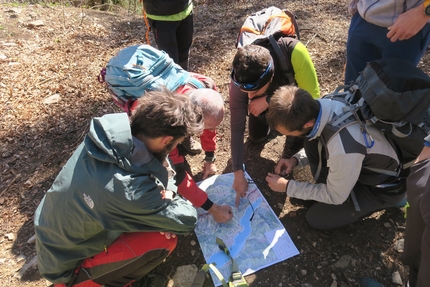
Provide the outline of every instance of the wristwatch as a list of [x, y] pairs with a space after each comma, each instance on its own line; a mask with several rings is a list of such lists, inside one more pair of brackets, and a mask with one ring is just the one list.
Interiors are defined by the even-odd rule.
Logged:
[[430, 0], [425, 0], [423, 4], [424, 6], [424, 11], [427, 16], [430, 16]]

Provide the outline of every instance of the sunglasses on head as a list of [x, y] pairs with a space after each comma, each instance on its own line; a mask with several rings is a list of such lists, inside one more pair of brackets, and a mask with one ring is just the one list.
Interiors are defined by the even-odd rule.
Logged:
[[232, 69], [231, 75], [231, 79], [236, 86], [243, 90], [250, 91], [256, 90], [260, 88], [260, 84], [261, 82], [271, 70], [272, 63], [271, 61], [263, 74], [262, 74], [256, 82], [252, 83], [243, 84], [236, 81], [235, 76], [234, 69]]

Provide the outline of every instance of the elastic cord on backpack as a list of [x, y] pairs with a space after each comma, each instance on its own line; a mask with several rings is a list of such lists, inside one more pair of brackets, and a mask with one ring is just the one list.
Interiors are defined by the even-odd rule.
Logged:
[[141, 2], [143, 6], [142, 8], [142, 12], [145, 24], [147, 29], [146, 28], [146, 33], [145, 33], [147, 44], [149, 45], [151, 44], [150, 41], [149, 37], [150, 27], [147, 17], [146, 10], [145, 11], [143, 0], [140, 0], [140, 4]]

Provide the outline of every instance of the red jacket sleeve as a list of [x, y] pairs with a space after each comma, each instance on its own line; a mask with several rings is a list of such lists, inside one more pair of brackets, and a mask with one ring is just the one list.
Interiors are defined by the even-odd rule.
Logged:
[[201, 189], [200, 189], [192, 178], [187, 172], [186, 175], [183, 181], [179, 184], [178, 189], [178, 193], [182, 196], [188, 200], [196, 207], [200, 207], [205, 203], [208, 198], [208, 194]]
[[180, 152], [176, 146], [169, 154], [169, 159], [171, 160], [172, 164], [177, 165], [175, 164], [183, 163], [184, 161], [184, 157], [178, 153]]
[[205, 152], [214, 152], [216, 149], [216, 132], [215, 130], [211, 131], [211, 130], [204, 129], [203, 133], [200, 135], [200, 139], [202, 147]]

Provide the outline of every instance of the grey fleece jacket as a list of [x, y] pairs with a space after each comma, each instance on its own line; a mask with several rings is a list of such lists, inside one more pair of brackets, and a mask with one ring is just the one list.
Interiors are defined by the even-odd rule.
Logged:
[[[322, 159], [327, 161], [327, 166], [329, 170], [328, 176], [325, 183], [314, 184], [306, 182], [299, 182], [294, 180], [290, 180], [287, 187], [287, 195], [291, 197], [307, 200], [313, 200], [325, 203], [338, 205], [343, 203], [347, 199], [356, 183], [358, 181], [366, 185], [375, 185], [384, 182], [389, 176], [378, 174], [361, 169], [365, 167], [377, 168], [387, 170], [395, 171], [399, 164], [398, 156], [390, 144], [380, 131], [372, 127], [368, 127], [368, 131], [372, 136], [374, 140], [374, 146], [367, 149], [358, 122], [348, 126], [340, 132], [332, 137], [327, 144], [327, 159]], [[320, 115], [316, 122], [314, 129], [311, 133], [311, 137], [306, 139], [310, 141], [318, 140], [326, 125], [334, 116], [343, 112], [345, 104], [339, 101], [324, 99], [319, 99], [321, 110]], [[298, 167], [301, 167], [309, 163], [309, 162], [303, 149], [302, 151], [294, 156], [298, 161]]]
[[392, 25], [396, 20], [399, 15], [409, 10], [422, 4], [424, 0], [351, 0], [349, 5], [349, 9], [350, 14], [354, 14], [358, 11], [361, 17], [368, 22], [378, 26], [384, 27], [388, 27]]

